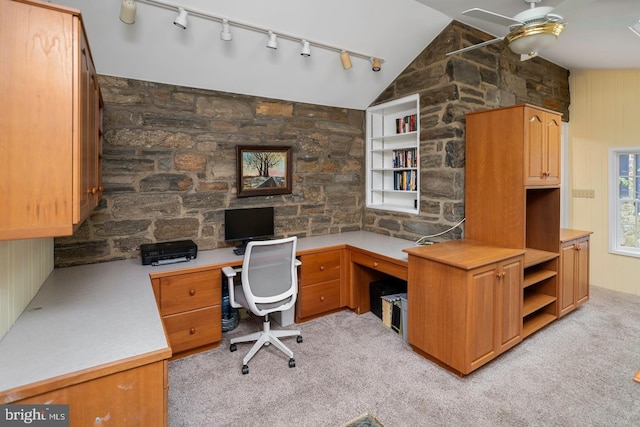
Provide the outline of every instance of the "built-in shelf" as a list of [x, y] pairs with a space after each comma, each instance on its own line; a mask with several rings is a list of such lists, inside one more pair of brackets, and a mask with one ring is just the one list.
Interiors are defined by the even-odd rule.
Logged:
[[529, 273], [525, 275], [523, 286], [525, 288], [548, 279], [557, 275], [557, 271], [549, 270], [540, 269], [542, 270], [537, 270]]
[[526, 295], [523, 302], [523, 317], [525, 317], [536, 311], [537, 311], [556, 301], [556, 297], [544, 294], [535, 293], [531, 293]]
[[559, 257], [559, 253], [553, 252], [544, 251], [536, 249], [530, 248], [526, 248], [524, 266], [526, 268], [543, 263], [544, 262], [555, 259]]
[[530, 316], [524, 320], [523, 325], [522, 337], [525, 338], [549, 324], [556, 320], [556, 316], [545, 312], [539, 312]]
[[419, 214], [420, 194], [420, 155], [419, 94], [409, 96], [367, 108], [366, 171], [366, 208], [377, 209], [415, 214]]

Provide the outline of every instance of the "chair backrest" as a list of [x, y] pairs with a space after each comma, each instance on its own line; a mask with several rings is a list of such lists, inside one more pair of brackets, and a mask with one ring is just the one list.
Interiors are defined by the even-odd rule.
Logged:
[[241, 277], [244, 294], [250, 309], [255, 313], [262, 316], [276, 311], [283, 311], [289, 309], [295, 304], [298, 290], [296, 260], [296, 251], [297, 237], [293, 237], [273, 240], [249, 242], [246, 247]]

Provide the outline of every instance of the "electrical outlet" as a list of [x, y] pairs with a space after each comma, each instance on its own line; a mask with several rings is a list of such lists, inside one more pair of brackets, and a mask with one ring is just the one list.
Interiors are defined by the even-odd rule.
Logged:
[[595, 190], [591, 189], [575, 189], [573, 190], [572, 191], [572, 196], [576, 198], [595, 198]]

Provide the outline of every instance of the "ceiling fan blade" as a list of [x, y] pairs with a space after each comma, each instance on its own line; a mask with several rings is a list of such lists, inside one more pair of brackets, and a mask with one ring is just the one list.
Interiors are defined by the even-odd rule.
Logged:
[[478, 8], [474, 8], [465, 11], [461, 13], [463, 15], [483, 20], [489, 22], [508, 27], [515, 25], [522, 25], [522, 22], [509, 17], [492, 12], [488, 11]]
[[503, 38], [497, 38], [491, 40], [480, 43], [473, 45], [454, 51], [450, 52], [446, 54], [447, 56], [464, 52], [476, 49], [481, 47], [486, 46], [493, 44], [494, 44], [503, 40]]
[[553, 9], [550, 13], [554, 15], [559, 15], [565, 19], [571, 15], [571, 12], [582, 9], [588, 7], [592, 3], [596, 2], [596, 0], [565, 0]]

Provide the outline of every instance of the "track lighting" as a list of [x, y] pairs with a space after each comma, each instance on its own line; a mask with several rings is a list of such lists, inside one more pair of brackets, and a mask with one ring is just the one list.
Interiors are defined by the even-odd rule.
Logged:
[[271, 31], [268, 32], [269, 38], [269, 39], [267, 43], [267, 47], [273, 49], [277, 49], [278, 42], [277, 41], [277, 35]]
[[372, 71], [376, 72], [380, 71], [381, 67], [381, 60], [378, 58], [371, 58], [372, 66]]
[[352, 58], [355, 57], [372, 62], [372, 71], [379, 71], [383, 62], [381, 58], [352, 51], [315, 41], [311, 41], [294, 35], [278, 32], [262, 27], [234, 20], [230, 21], [222, 17], [210, 14], [206, 11], [188, 7], [184, 7], [169, 0], [121, 0], [120, 19], [123, 23], [130, 24], [135, 23], [137, 3], [143, 3], [179, 12], [173, 22], [177, 26], [183, 29], [187, 28], [189, 15], [199, 18], [222, 23], [222, 28], [220, 35], [221, 40], [228, 41], [232, 40], [231, 26], [268, 35], [267, 48], [278, 49], [278, 39], [283, 39], [295, 42], [301, 42], [301, 56], [311, 56], [310, 45], [318, 48], [339, 53], [342, 65], [345, 70], [352, 68]]
[[179, 8], [179, 10], [178, 14], [174, 20], [174, 24], [180, 28], [185, 29], [186, 29], [188, 24], [187, 19], [188, 13], [185, 9], [181, 8]]
[[349, 69], [353, 66], [352, 65], [351, 59], [348, 53], [344, 50], [343, 49], [340, 55], [341, 62], [344, 69]]
[[135, 22], [136, 12], [137, 7], [134, 0], [122, 0], [121, 4], [120, 15], [120, 20], [127, 24], [132, 24]]
[[223, 29], [222, 30], [220, 34], [221, 41], [222, 40], [227, 41], [231, 41], [232, 39], [232, 34], [230, 31], [230, 27], [229, 23], [227, 19], [223, 19], [222, 24]]
[[302, 56], [309, 57], [311, 54], [310, 49], [310, 45], [308, 41], [303, 39], [304, 40], [301, 40], [302, 45], [301, 54]]

